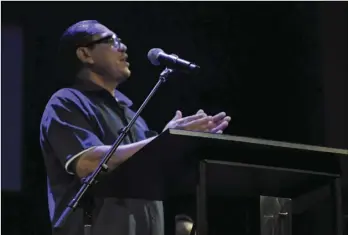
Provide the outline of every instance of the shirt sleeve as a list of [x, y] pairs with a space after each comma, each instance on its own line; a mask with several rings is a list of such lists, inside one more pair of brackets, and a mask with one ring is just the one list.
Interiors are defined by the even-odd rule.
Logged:
[[95, 147], [103, 145], [102, 141], [98, 137], [93, 129], [92, 121], [90, 117], [91, 115], [85, 106], [81, 103], [77, 97], [69, 96], [66, 97], [57, 95], [52, 98], [46, 107], [42, 121], [43, 132], [54, 156], [56, 156], [62, 164], [68, 173], [73, 174], [75, 173], [75, 168], [76, 161], [82, 154]]

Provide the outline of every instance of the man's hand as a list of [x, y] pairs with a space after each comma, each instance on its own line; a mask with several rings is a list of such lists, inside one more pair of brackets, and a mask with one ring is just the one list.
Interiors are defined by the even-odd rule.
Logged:
[[[213, 127], [210, 129], [205, 130], [206, 132], [217, 133], [221, 134], [228, 126], [230, 121], [231, 121], [231, 117], [226, 115], [226, 113], [224, 112], [220, 112], [212, 117], [212, 121], [213, 123], [211, 126]], [[205, 113], [202, 109], [198, 111], [197, 114], [203, 114]]]
[[203, 110], [199, 110], [196, 114], [191, 116], [183, 117], [181, 111], [177, 111], [175, 116], [166, 126], [163, 131], [170, 129], [181, 129], [185, 130], [196, 131], [216, 133], [222, 133], [224, 129], [226, 129], [231, 118], [228, 116], [226, 116], [226, 113], [222, 112], [213, 116], [208, 116]]
[[197, 114], [185, 117], [182, 116], [182, 112], [180, 111], [176, 111], [176, 113], [174, 117], [166, 126], [163, 131], [167, 130], [168, 129], [178, 129], [194, 131], [204, 131], [208, 129], [210, 129], [214, 127], [213, 122], [213, 117], [211, 116], [207, 116], [207, 114], [203, 113], [197, 113]]

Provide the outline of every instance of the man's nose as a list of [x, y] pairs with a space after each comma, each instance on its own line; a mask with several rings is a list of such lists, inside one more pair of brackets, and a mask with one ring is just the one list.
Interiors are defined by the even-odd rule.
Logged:
[[127, 46], [125, 44], [121, 43], [119, 49], [117, 49], [121, 52], [126, 52], [127, 50]]

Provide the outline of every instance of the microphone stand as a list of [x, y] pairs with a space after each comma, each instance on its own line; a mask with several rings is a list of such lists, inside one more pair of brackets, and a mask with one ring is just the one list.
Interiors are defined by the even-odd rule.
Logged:
[[[62, 229], [67, 219], [76, 208], [80, 205], [80, 201], [84, 196], [89, 188], [94, 184], [97, 183], [97, 179], [99, 175], [102, 171], [107, 172], [108, 168], [106, 164], [113, 155], [124, 139], [127, 135], [137, 119], [149, 101], [153, 96], [159, 88], [167, 79], [170, 74], [174, 72], [174, 70], [167, 68], [165, 68], [160, 75], [158, 81], [131, 120], [128, 125], [121, 129], [118, 137], [110, 149], [107, 153], [102, 159], [98, 166], [94, 171], [94, 172], [85, 178], [82, 185], [79, 190], [67, 206], [59, 218], [54, 225], [54, 229]], [[84, 212], [85, 216], [89, 216], [88, 220], [85, 219], [84, 224], [85, 222], [85, 235], [91, 235], [91, 230], [90, 215], [87, 215], [85, 211]], [[88, 213], [91, 213], [90, 209]]]

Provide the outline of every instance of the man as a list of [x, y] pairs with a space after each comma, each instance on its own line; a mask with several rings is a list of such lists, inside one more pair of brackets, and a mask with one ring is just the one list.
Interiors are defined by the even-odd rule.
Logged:
[[[67, 29], [61, 39], [59, 62], [59, 70], [73, 72], [72, 77], [64, 73], [64, 78], [77, 79], [72, 87], [62, 89], [53, 94], [44, 111], [40, 128], [40, 142], [45, 161], [48, 177], [48, 193], [50, 208], [51, 222], [55, 223], [71, 198], [80, 186], [81, 178], [85, 177], [95, 170], [101, 159], [108, 151], [118, 136], [118, 131], [126, 125], [135, 114], [130, 108], [132, 102], [115, 88], [127, 79], [131, 74], [127, 60], [126, 47], [115, 33], [96, 21], [87, 20], [76, 23]], [[163, 209], [162, 202], [131, 199], [103, 198], [93, 197], [94, 209], [92, 213], [92, 235], [163, 235]], [[183, 117], [181, 112], [177, 111], [173, 119], [163, 129], [176, 128], [197, 131], [206, 131], [220, 134], [228, 125], [230, 118], [223, 112], [212, 117], [206, 115], [201, 109], [197, 114]], [[128, 135], [108, 163], [110, 172], [155, 138], [149, 130], [144, 120], [140, 116]], [[76, 235], [83, 235], [83, 210], [79, 208], [70, 216], [62, 231], [54, 231], [53, 234]], [[117, 187], [116, 184], [109, 187]]]

